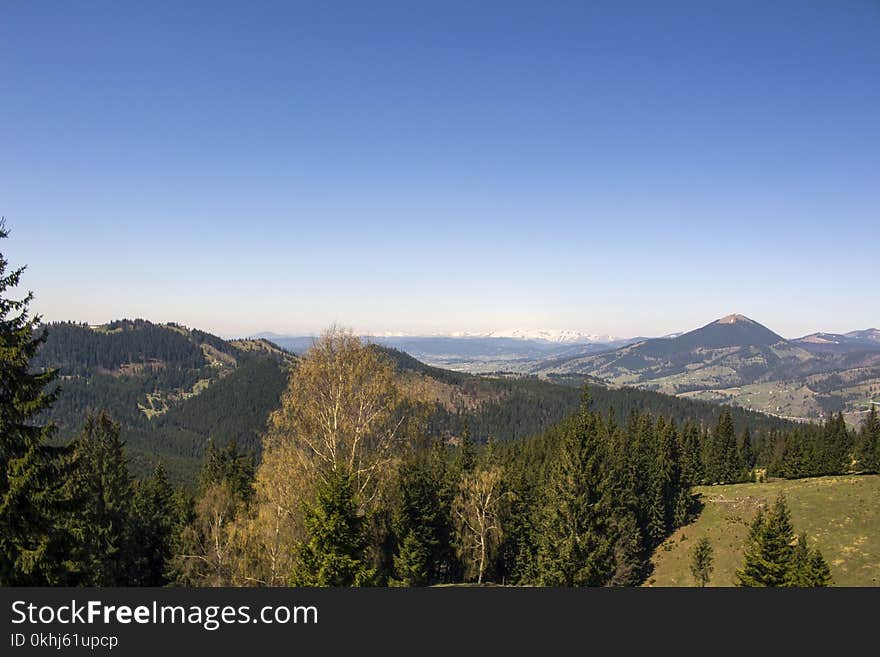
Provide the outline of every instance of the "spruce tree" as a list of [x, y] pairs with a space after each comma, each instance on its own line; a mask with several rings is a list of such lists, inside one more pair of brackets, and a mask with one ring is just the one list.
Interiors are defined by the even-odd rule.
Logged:
[[707, 537], [702, 537], [691, 551], [691, 555], [690, 570], [698, 587], [705, 587], [710, 580], [713, 569], [713, 550], [711, 543]]
[[418, 587], [429, 585], [429, 570], [430, 548], [414, 528], [408, 532], [403, 540], [398, 551], [393, 560], [395, 577], [389, 579], [389, 586]]
[[830, 587], [833, 582], [830, 568], [820, 551], [817, 548], [810, 551], [806, 581], [808, 587]]
[[699, 429], [695, 424], [688, 423], [683, 428], [681, 432], [681, 445], [680, 450], [681, 456], [682, 480], [688, 486], [696, 485], [702, 482], [703, 478], [703, 472], [701, 456], [700, 435]]
[[449, 555], [448, 548], [452, 532], [449, 503], [442, 495], [444, 486], [445, 464], [436, 458], [436, 451], [415, 455], [401, 465], [398, 485], [400, 498], [392, 523], [399, 542], [399, 552], [394, 558], [394, 583], [406, 586], [423, 586], [440, 580]]
[[298, 546], [291, 582], [293, 586], [307, 586], [330, 587], [370, 585], [375, 572], [369, 567], [366, 554], [368, 544], [364, 517], [358, 514], [354, 496], [352, 476], [338, 470], [331, 470], [318, 485], [315, 501], [306, 507], [305, 523], [308, 539]]
[[658, 421], [656, 437], [657, 445], [654, 451], [653, 463], [650, 472], [650, 503], [648, 515], [648, 535], [654, 545], [659, 544], [675, 526], [676, 515], [681, 516], [682, 510], [676, 513], [676, 508], [682, 501], [679, 497], [681, 478], [678, 448], [678, 437], [673, 423]]
[[811, 460], [811, 475], [822, 475], [839, 474], [849, 470], [851, 449], [850, 438], [842, 412], [836, 415], [831, 414], [823, 429], [821, 441], [817, 446], [816, 452]]
[[730, 411], [725, 409], [720, 415], [712, 441], [713, 447], [711, 461], [710, 483], [731, 483], [737, 480], [740, 469], [737, 446], [732, 417]]
[[613, 570], [607, 584], [611, 586], [637, 586], [643, 579], [646, 563], [644, 541], [634, 513], [624, 510], [619, 510], [615, 515], [611, 528], [611, 534], [614, 538], [614, 543], [612, 548]]
[[168, 580], [166, 575], [173, 553], [175, 534], [177, 528], [177, 515], [175, 504], [174, 490], [168, 481], [164, 466], [159, 462], [150, 478], [136, 482], [133, 495], [131, 521], [129, 536], [129, 548], [132, 558], [131, 584], [139, 586], [164, 586]]
[[253, 494], [253, 483], [255, 471], [255, 460], [253, 455], [240, 451], [236, 441], [231, 442], [224, 448], [218, 449], [211, 440], [206, 453], [205, 461], [199, 476], [199, 486], [203, 491], [213, 484], [225, 483], [229, 486], [234, 496], [245, 502], [249, 501]]
[[537, 574], [539, 583], [546, 586], [596, 586], [605, 584], [612, 574], [613, 556], [613, 538], [608, 526], [610, 505], [606, 495], [605, 470], [605, 448], [599, 430], [600, 421], [589, 411], [585, 402], [580, 412], [564, 431], [548, 486], [540, 530], [540, 540], [537, 562]]
[[863, 422], [858, 436], [855, 455], [858, 469], [865, 473], [875, 473], [880, 472], [880, 419], [878, 415], [876, 405], [872, 405], [868, 415]]
[[472, 438], [469, 422], [465, 419], [458, 449], [456, 455], [455, 468], [460, 474], [472, 471], [476, 465], [477, 458], [476, 451]]
[[809, 548], [806, 533], [801, 533], [792, 549], [789, 571], [784, 586], [795, 587], [827, 587], [832, 583], [830, 568], [819, 550]]
[[747, 476], [756, 467], [756, 457], [752, 442], [751, 434], [747, 426], [743, 432], [739, 453], [739, 461]]
[[[64, 562], [64, 555], [69, 548], [69, 537], [64, 528], [65, 499], [61, 487], [65, 474], [64, 450], [46, 445], [54, 430], [53, 426], [40, 423], [37, 418], [51, 406], [58, 391], [46, 389], [58, 376], [55, 370], [32, 371], [31, 363], [47, 336], [46, 330], [39, 330], [40, 316], [29, 317], [29, 305], [34, 296], [29, 292], [20, 299], [7, 298], [8, 291], [18, 286], [24, 267], [8, 271], [9, 261], [0, 252], [0, 586], [61, 584], [68, 581], [69, 568]], [[0, 240], [8, 236], [4, 220], [0, 219]]]
[[794, 536], [789, 513], [784, 497], [780, 495], [768, 513], [760, 509], [750, 528], [749, 541], [745, 555], [744, 567], [737, 573], [739, 586], [748, 587], [776, 587], [785, 586], [790, 576], [790, 571], [793, 555], [792, 543]]
[[129, 539], [132, 493], [132, 484], [120, 437], [120, 427], [103, 411], [96, 416], [90, 415], [86, 418], [83, 430], [73, 444], [73, 478], [71, 482], [71, 495], [78, 505], [70, 528], [77, 539], [75, 554], [83, 584], [94, 586], [120, 586], [128, 583], [131, 554]]

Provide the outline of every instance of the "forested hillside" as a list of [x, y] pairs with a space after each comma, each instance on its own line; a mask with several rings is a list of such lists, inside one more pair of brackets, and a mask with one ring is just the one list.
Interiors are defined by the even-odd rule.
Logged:
[[210, 440], [221, 447], [233, 441], [250, 451], [258, 451], [268, 414], [277, 406], [293, 356], [255, 341], [231, 343], [211, 334], [175, 324], [160, 325], [144, 320], [121, 320], [95, 327], [71, 323], [55, 323], [39, 327], [49, 336], [33, 360], [35, 369], [57, 369], [59, 392], [57, 402], [45, 413], [59, 428], [53, 440], [62, 445], [78, 433], [88, 413], [104, 410], [119, 424], [136, 473], [147, 475], [159, 459], [164, 462], [175, 481], [191, 481]]
[[[162, 460], [176, 482], [192, 481], [210, 440], [220, 448], [234, 441], [241, 449], [259, 454], [268, 416], [278, 406], [294, 357], [266, 340], [227, 340], [176, 324], [160, 325], [144, 320], [122, 320], [96, 327], [61, 322], [47, 325], [48, 339], [35, 358], [35, 368], [58, 368], [60, 395], [47, 416], [59, 425], [55, 440], [60, 444], [75, 436], [89, 411], [104, 410], [119, 424], [136, 473], [147, 475], [157, 460]], [[454, 443], [467, 430], [476, 443], [516, 441], [545, 431], [576, 410], [581, 395], [579, 388], [531, 378], [480, 377], [431, 367], [396, 349], [376, 345], [370, 347], [389, 357], [408, 385], [424, 389], [432, 405], [426, 425], [426, 433]], [[613, 412], [616, 422], [624, 423], [633, 411], [662, 415], [679, 422], [692, 421], [703, 427], [714, 426], [723, 409], [717, 405], [628, 388], [612, 389], [594, 385], [591, 389], [594, 407], [602, 413]], [[786, 428], [791, 423], [735, 408], [733, 415], [737, 430], [749, 425], [754, 430]]]

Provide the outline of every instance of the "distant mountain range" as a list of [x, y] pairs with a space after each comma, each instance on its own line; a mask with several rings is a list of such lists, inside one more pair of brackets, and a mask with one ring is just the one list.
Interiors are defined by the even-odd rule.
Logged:
[[[368, 334], [364, 336], [377, 340], [415, 339], [510, 339], [559, 344], [600, 344], [617, 343], [627, 340], [623, 338], [607, 335], [598, 335], [571, 329], [514, 329], [479, 332], [462, 331], [458, 332], [424, 334], [413, 334], [401, 332], [385, 332]], [[269, 332], [264, 332], [251, 337], [270, 339], [274, 341], [305, 338], [310, 340], [313, 336], [301, 336], [280, 334]]]
[[[817, 333], [790, 340], [742, 314], [731, 314], [692, 331], [655, 338], [638, 337], [625, 339], [576, 331], [507, 330], [480, 334], [466, 333], [426, 336], [413, 336], [388, 334], [368, 336], [374, 342], [407, 352], [427, 364], [470, 373], [502, 373], [558, 379], [577, 378], [601, 381], [611, 386], [635, 386], [664, 393], [738, 405], [790, 418], [821, 419], [833, 411], [844, 410], [850, 422], [857, 422], [873, 402], [880, 400], [880, 329], [865, 329], [842, 334]], [[260, 334], [293, 352], [301, 352], [309, 346], [314, 338]]]

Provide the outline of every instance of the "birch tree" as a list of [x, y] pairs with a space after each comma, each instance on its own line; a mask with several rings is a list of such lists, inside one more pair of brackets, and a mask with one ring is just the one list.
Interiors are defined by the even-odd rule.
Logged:
[[502, 526], [501, 519], [507, 494], [503, 490], [503, 474], [501, 468], [494, 466], [478, 467], [472, 472], [464, 474], [452, 509], [457, 531], [457, 547], [459, 555], [465, 562], [470, 574], [476, 575], [477, 583], [482, 583], [487, 567], [502, 537]]
[[307, 352], [292, 373], [288, 387], [282, 398], [281, 408], [272, 415], [265, 447], [269, 450], [291, 448], [300, 454], [301, 465], [312, 475], [324, 482], [341, 472], [352, 477], [354, 494], [363, 510], [376, 497], [380, 483], [394, 461], [396, 449], [403, 441], [411, 414], [403, 392], [396, 379], [393, 364], [374, 347], [363, 342], [349, 331], [333, 327], [324, 333]]

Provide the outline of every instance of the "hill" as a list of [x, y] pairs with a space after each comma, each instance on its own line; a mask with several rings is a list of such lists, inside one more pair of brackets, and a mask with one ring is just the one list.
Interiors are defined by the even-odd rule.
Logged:
[[542, 376], [579, 374], [592, 377], [613, 385], [628, 385], [670, 394], [730, 404], [790, 418], [814, 420], [824, 418], [831, 412], [844, 411], [850, 423], [857, 424], [874, 399], [880, 396], [880, 349], [871, 346], [870, 332], [856, 332], [837, 343], [818, 334], [788, 341], [756, 321], [735, 313], [677, 337], [650, 339], [608, 352], [541, 362], [531, 372]]
[[176, 481], [188, 479], [199, 463], [209, 440], [222, 445], [234, 440], [246, 449], [256, 449], [269, 412], [277, 405], [294, 357], [266, 341], [226, 341], [209, 333], [175, 324], [157, 324], [144, 320], [121, 320], [98, 326], [58, 322], [47, 326], [49, 337], [33, 362], [36, 368], [59, 368], [60, 396], [47, 416], [58, 426], [56, 441], [65, 443], [79, 431], [86, 414], [91, 410], [106, 409], [121, 426], [136, 473], [148, 472], [158, 458], [165, 462]]
[[785, 494], [796, 532], [805, 531], [812, 545], [818, 546], [831, 567], [834, 584], [838, 586], [880, 586], [880, 507], [875, 503], [880, 497], [880, 475], [840, 476], [770, 482], [766, 483], [700, 487], [696, 489], [704, 506], [698, 518], [690, 524], [679, 529], [656, 550], [653, 557], [654, 570], [645, 584], [651, 586], [693, 586], [689, 568], [689, 550], [701, 537], [708, 537], [713, 547], [715, 568], [709, 586], [735, 586], [735, 572], [741, 566], [750, 523], [760, 505], [770, 504], [780, 492]]

